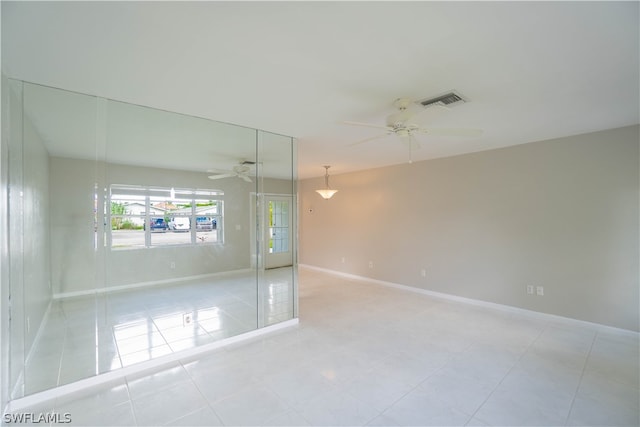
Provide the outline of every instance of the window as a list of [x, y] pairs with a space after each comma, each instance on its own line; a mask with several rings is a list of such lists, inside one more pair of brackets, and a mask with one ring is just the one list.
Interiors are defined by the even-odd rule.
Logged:
[[174, 245], [190, 245], [223, 244], [223, 192], [218, 190], [183, 189], [119, 185], [111, 185], [110, 190], [107, 217], [110, 225], [107, 242], [111, 249], [127, 249]]

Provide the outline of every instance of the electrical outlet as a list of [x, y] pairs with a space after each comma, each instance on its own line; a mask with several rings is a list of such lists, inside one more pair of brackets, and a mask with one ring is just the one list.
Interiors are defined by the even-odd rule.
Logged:
[[346, 258], [344, 257], [341, 258], [341, 263], [345, 264], [344, 263], [346, 262]]
[[534, 294], [534, 286], [532, 285], [528, 285], [527, 284], [526, 289], [527, 294], [532, 295]]
[[539, 296], [543, 296], [544, 294], [544, 287], [542, 286], [537, 286], [536, 289], [536, 294]]
[[422, 269], [420, 273], [422, 278], [426, 277], [426, 269]]
[[368, 265], [370, 269], [373, 269], [373, 261], [369, 261]]
[[193, 323], [193, 320], [192, 313], [187, 313], [183, 314], [183, 325], [185, 326], [189, 325]]
[[176, 263], [175, 262], [171, 262], [170, 264], [170, 268], [173, 269], [177, 268], [176, 267]]

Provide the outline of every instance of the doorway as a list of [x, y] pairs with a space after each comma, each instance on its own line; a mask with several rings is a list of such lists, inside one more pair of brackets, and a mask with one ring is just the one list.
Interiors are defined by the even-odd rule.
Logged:
[[281, 195], [265, 195], [264, 211], [265, 219], [265, 240], [266, 244], [265, 257], [265, 268], [269, 269], [289, 266], [293, 266], [292, 236], [291, 227], [292, 223], [291, 218], [292, 197]]

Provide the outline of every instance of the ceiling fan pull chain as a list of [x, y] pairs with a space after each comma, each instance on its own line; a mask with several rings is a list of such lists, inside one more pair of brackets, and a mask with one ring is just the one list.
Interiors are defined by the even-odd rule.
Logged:
[[413, 138], [411, 134], [409, 136], [409, 145], [409, 164], [412, 164], [412, 155], [413, 151], [412, 148], [413, 142]]

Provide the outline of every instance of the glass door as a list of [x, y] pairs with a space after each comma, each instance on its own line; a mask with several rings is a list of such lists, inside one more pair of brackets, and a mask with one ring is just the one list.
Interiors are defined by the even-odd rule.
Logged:
[[291, 221], [291, 196], [274, 196], [266, 195], [264, 205], [265, 209], [266, 239], [268, 243], [265, 253], [265, 268], [269, 269], [274, 268], [289, 266], [293, 264], [292, 240]]

